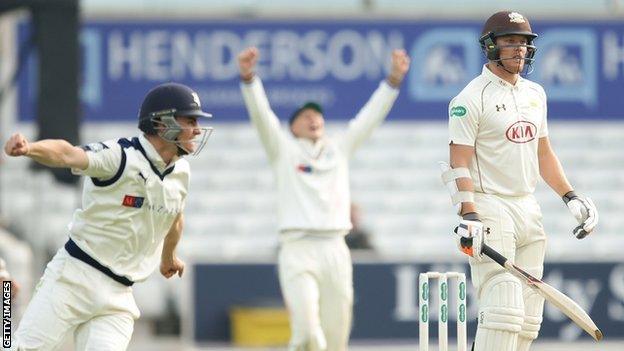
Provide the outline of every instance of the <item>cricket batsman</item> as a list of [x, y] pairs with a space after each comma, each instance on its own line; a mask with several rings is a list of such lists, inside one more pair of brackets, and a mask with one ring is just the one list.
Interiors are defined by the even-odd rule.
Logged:
[[522, 77], [521, 73], [530, 72], [536, 50], [534, 42], [538, 35], [533, 32], [527, 18], [517, 12], [503, 11], [494, 14], [485, 22], [479, 42], [488, 60], [479, 76], [474, 79], [449, 103], [450, 167], [442, 174], [462, 218], [456, 230], [460, 250], [469, 256], [473, 284], [478, 294], [478, 326], [474, 346], [475, 351], [527, 351], [538, 335], [542, 319], [544, 299], [493, 261], [480, 253], [483, 241], [537, 278], [542, 277], [547, 238], [542, 223], [542, 213], [533, 193], [540, 176], [562, 199], [578, 222], [572, 233], [579, 240], [592, 233], [598, 221], [598, 211], [590, 199], [577, 194], [566, 178], [562, 167], [549, 141], [546, 94], [540, 85]]

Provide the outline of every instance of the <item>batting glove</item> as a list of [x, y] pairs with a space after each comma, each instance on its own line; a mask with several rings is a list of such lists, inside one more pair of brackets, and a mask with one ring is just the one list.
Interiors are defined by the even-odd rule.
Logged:
[[483, 223], [478, 218], [477, 213], [471, 212], [463, 215], [459, 224], [454, 231], [458, 236], [457, 244], [460, 250], [465, 254], [479, 261], [481, 261], [483, 257], [482, 250], [482, 246], [484, 238], [483, 235]]
[[574, 191], [570, 191], [563, 196], [563, 200], [572, 214], [578, 221], [579, 225], [573, 229], [573, 233], [578, 239], [582, 239], [592, 232], [598, 221], [599, 217], [597, 209], [593, 202], [590, 198], [580, 198]]

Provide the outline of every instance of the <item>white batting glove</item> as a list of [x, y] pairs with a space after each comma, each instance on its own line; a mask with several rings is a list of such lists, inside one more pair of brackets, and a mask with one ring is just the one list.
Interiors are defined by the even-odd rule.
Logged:
[[576, 228], [573, 229], [573, 233], [578, 239], [582, 239], [592, 232], [598, 221], [599, 217], [597, 209], [593, 202], [590, 198], [580, 198], [574, 191], [570, 191], [563, 196], [563, 200], [572, 214], [577, 220], [579, 224]]
[[474, 212], [463, 214], [463, 218], [455, 229], [455, 232], [458, 236], [457, 244], [459, 249], [465, 254], [479, 261], [483, 259], [482, 248], [484, 238], [483, 235], [483, 223], [478, 219], [478, 215]]

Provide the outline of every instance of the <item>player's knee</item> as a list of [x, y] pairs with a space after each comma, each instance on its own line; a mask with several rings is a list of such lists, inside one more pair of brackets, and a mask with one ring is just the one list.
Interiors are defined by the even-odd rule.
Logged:
[[520, 334], [520, 336], [524, 338], [533, 340], [537, 338], [538, 336], [542, 320], [542, 317], [532, 316], [525, 315]]
[[544, 299], [538, 294], [530, 288], [525, 288], [524, 292], [525, 314], [520, 336], [524, 338], [533, 340], [537, 338], [540, 330], [542, 319]]
[[481, 303], [478, 322], [480, 328], [499, 330], [517, 333], [521, 331], [524, 320], [524, 306], [522, 296], [522, 289], [520, 281], [509, 273], [502, 273], [494, 276], [484, 283], [482, 291]]

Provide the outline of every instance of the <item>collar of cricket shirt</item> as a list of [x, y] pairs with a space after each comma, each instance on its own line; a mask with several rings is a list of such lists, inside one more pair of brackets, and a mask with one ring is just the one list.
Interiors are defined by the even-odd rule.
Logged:
[[326, 144], [326, 140], [325, 137], [322, 137], [315, 142], [311, 140], [306, 138], [296, 138], [299, 144], [305, 153], [313, 159], [318, 159], [320, 156]]
[[172, 162], [170, 166], [167, 169], [167, 165], [151, 143], [147, 140], [143, 134], [140, 134], [137, 139], [138, 141], [138, 148], [140, 152], [144, 155], [150, 164], [153, 171], [162, 179], [168, 174], [172, 172], [176, 162]]

